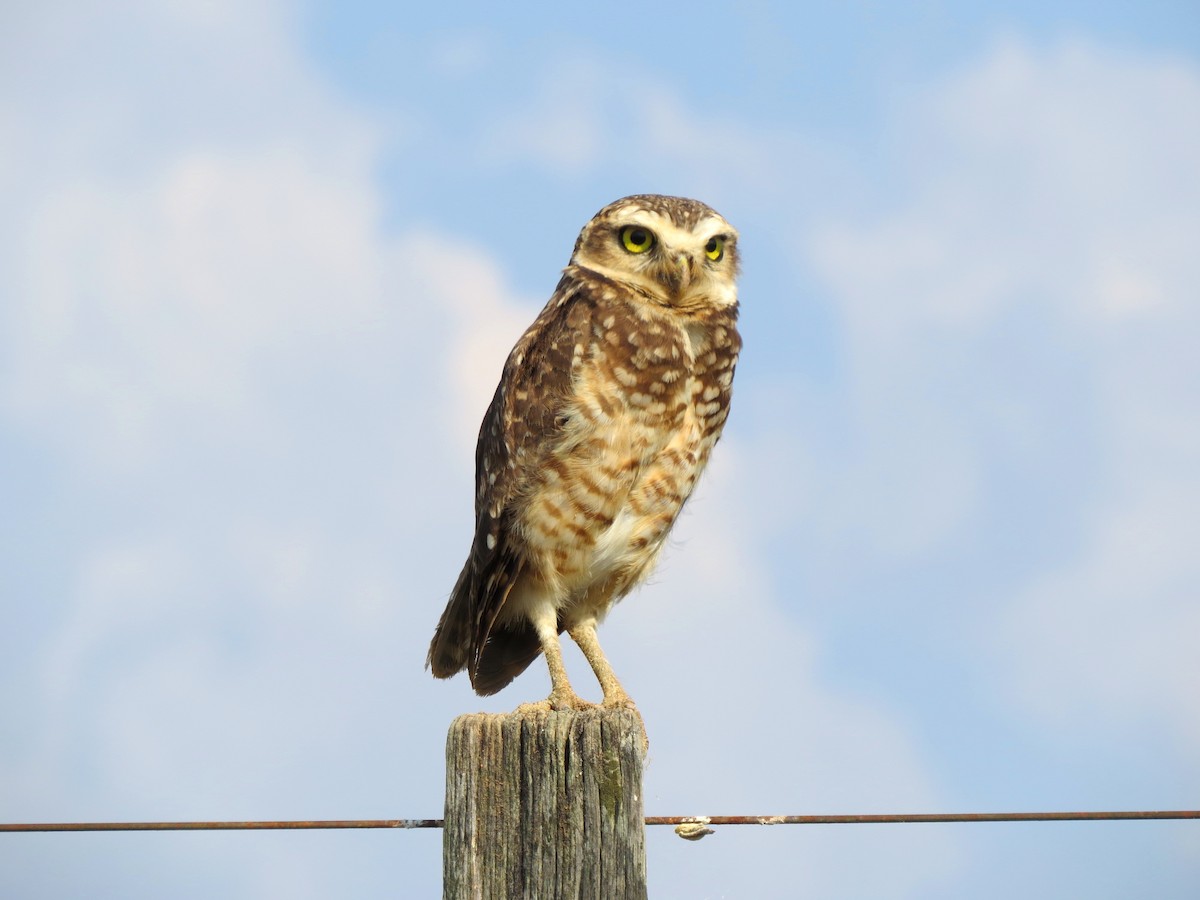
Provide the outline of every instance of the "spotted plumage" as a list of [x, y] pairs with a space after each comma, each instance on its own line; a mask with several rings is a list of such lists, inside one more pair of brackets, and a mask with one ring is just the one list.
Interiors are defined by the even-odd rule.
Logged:
[[584, 227], [553, 296], [511, 352], [481, 428], [476, 453], [476, 536], [434, 636], [426, 662], [441, 679], [466, 669], [476, 692], [491, 695], [507, 685], [543, 652], [553, 681], [549, 704], [556, 708], [586, 706], [570, 687], [562, 662], [559, 635], [565, 629], [581, 648], [601, 683], [605, 706], [630, 704], [599, 646], [594, 629], [611, 607], [649, 574], [680, 511], [692, 491], [725, 424], [741, 339], [737, 331], [737, 232], [710, 207], [691, 199], [639, 194], [606, 206]]

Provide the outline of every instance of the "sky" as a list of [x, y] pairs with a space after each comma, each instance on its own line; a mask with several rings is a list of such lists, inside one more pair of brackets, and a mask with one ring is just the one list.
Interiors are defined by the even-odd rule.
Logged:
[[[648, 815], [1200, 809], [1200, 165], [1200, 10], [1184, 3], [662, 3], [646, 8], [193, 1], [7, 4], [0, 16], [0, 822], [440, 817], [446, 727], [461, 712], [510, 710], [549, 691], [540, 662], [496, 698], [475, 698], [464, 677], [438, 683], [423, 670], [426, 646], [470, 543], [474, 436], [508, 350], [550, 294], [581, 226], [608, 201], [641, 191], [698, 197], [740, 229], [743, 351], [729, 426], [655, 576], [610, 615], [600, 639], [648, 725]], [[725, 828], [693, 845], [660, 828], [647, 833], [650, 895], [723, 898], [1192, 897], [1200, 875], [1197, 823], [1137, 823]], [[0, 896], [38, 898], [437, 896], [441, 884], [439, 832], [9, 835], [0, 840]], [[583, 694], [598, 697], [578, 652], [567, 663]]]

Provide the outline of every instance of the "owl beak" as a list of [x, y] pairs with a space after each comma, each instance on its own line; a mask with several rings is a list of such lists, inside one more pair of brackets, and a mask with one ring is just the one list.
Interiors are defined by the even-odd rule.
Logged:
[[681, 253], [674, 257], [667, 274], [667, 280], [674, 293], [680, 294], [689, 286], [693, 278], [695, 267], [695, 262], [691, 254]]

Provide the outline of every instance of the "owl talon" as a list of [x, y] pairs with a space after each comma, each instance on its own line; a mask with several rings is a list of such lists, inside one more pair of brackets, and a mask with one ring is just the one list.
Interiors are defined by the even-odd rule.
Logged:
[[614, 709], [624, 709], [637, 710], [636, 703], [626, 694], [623, 691], [620, 695], [606, 696], [600, 705], [605, 708]]
[[570, 710], [581, 711], [596, 708], [597, 704], [584, 700], [572, 691], [552, 692], [545, 702], [554, 710]]

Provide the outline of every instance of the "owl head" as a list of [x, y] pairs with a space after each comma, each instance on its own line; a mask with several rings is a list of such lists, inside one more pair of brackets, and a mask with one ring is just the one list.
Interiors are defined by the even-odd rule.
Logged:
[[570, 264], [589, 270], [631, 288], [637, 295], [652, 302], [680, 309], [720, 308], [737, 304], [736, 279], [738, 268], [737, 231], [716, 211], [697, 200], [659, 195], [635, 195], [613, 202], [599, 211], [583, 229], [575, 245]]

